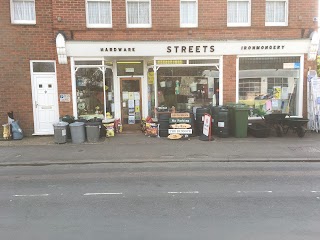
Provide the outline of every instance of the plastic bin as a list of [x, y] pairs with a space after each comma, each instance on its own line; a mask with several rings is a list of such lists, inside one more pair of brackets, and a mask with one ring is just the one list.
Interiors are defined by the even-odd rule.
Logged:
[[73, 143], [81, 143], [85, 142], [85, 123], [83, 122], [76, 122], [69, 124], [71, 133], [72, 144]]
[[229, 122], [230, 124], [229, 117], [229, 109], [226, 107], [220, 107], [219, 111], [216, 117], [216, 133], [219, 137], [226, 138], [224, 137], [229, 137]]
[[68, 123], [67, 130], [67, 139], [71, 139], [71, 134], [69, 124], [73, 123], [75, 121], [74, 117], [69, 115], [66, 115], [62, 117], [61, 120], [61, 121], [66, 122]]
[[89, 122], [85, 124], [87, 140], [89, 142], [98, 142], [100, 137], [100, 131], [101, 125], [99, 123], [95, 122]]
[[53, 123], [54, 131], [54, 142], [58, 144], [62, 144], [67, 142], [67, 128], [69, 124], [70, 123], [64, 122]]
[[211, 106], [211, 110], [212, 122], [212, 135], [218, 135], [218, 116], [219, 112], [222, 107], [223, 106]]
[[249, 109], [247, 105], [243, 104], [229, 104], [228, 107], [230, 115], [230, 121], [231, 131], [232, 135], [238, 138], [243, 138], [247, 137], [248, 125], [248, 113]]
[[88, 121], [86, 125], [88, 125], [88, 123], [91, 124], [95, 125], [99, 125], [100, 133], [100, 138], [102, 137], [106, 137], [106, 130], [102, 123], [102, 119], [98, 118], [94, 118], [89, 120]]

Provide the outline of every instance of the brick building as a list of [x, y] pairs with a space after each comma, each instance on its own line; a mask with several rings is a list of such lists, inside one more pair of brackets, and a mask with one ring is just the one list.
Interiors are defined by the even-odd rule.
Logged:
[[[0, 10], [1, 48], [0, 81], [0, 123], [7, 122], [7, 112], [14, 111], [14, 117], [19, 120], [22, 128], [28, 135], [33, 134], [40, 135], [53, 133], [52, 123], [67, 114], [80, 118], [104, 117], [107, 111], [117, 118], [121, 118], [123, 124], [137, 124], [140, 119], [153, 114], [153, 108], [161, 105], [174, 106], [179, 111], [189, 111], [206, 104], [225, 104], [229, 102], [245, 103], [253, 109], [258, 108], [267, 112], [276, 111], [286, 112], [295, 116], [306, 116], [306, 87], [308, 70], [316, 68], [315, 55], [318, 48], [317, 20], [318, 10], [318, 0], [299, 0], [176, 0], [172, 1], [154, 0], [2, 0]], [[252, 110], [251, 118], [257, 117]]]

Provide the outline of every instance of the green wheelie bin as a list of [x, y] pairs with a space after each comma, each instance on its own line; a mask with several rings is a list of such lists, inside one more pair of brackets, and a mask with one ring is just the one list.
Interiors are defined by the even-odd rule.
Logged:
[[230, 115], [230, 119], [231, 133], [234, 137], [240, 138], [244, 138], [247, 137], [248, 119], [248, 114], [249, 108], [247, 105], [243, 104], [238, 104], [232, 103], [227, 105], [229, 110]]

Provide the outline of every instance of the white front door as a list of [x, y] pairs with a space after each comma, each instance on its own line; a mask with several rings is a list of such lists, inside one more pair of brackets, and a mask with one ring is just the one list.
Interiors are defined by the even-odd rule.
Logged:
[[53, 123], [58, 122], [59, 120], [58, 102], [57, 95], [57, 83], [55, 74], [33, 74], [33, 101], [34, 115], [34, 129], [35, 133], [33, 134], [39, 135], [52, 134], [54, 133], [53, 128]]

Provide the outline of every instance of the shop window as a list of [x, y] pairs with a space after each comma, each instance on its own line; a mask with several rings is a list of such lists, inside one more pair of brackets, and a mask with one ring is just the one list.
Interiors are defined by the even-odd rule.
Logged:
[[219, 97], [218, 95], [219, 91], [219, 72], [217, 68], [213, 66], [208, 66], [206, 67], [160, 67], [157, 73], [158, 87], [158, 106], [166, 106], [170, 109], [173, 105], [176, 109], [176, 110], [181, 112], [186, 111], [192, 111], [197, 107], [213, 104], [217, 106]]
[[34, 73], [39, 72], [37, 73], [42, 72], [55, 72], [55, 66], [54, 62], [34, 62], [32, 63], [33, 69], [33, 71]]
[[239, 102], [247, 105], [251, 108], [250, 115], [252, 117], [256, 117], [270, 113], [286, 113], [289, 115], [298, 115], [299, 105], [296, 97], [299, 92], [298, 84], [300, 80], [300, 57], [273, 57], [271, 58], [240, 58], [239, 65], [239, 81], [238, 90]]
[[[108, 86], [104, 87], [104, 83], [109, 84], [104, 79], [104, 75], [106, 76], [100, 68], [78, 68], [76, 72], [76, 86], [77, 106], [78, 118], [90, 119], [95, 117], [104, 118], [105, 109], [104, 108], [109, 105], [104, 103], [104, 88], [106, 90], [106, 96], [108, 100], [109, 98], [108, 91], [112, 90], [112, 86]], [[110, 96], [111, 101], [113, 96]]]
[[117, 64], [117, 75], [120, 76], [134, 76], [143, 75], [143, 61], [131, 60], [133, 61], [118, 61]]
[[151, 27], [151, 0], [127, 0], [127, 27], [132, 28], [138, 27], [139, 28], [147, 28]]
[[35, 0], [12, 0], [10, 1], [11, 13], [11, 22], [14, 24], [36, 24], [35, 2]]
[[107, 68], [105, 70], [105, 86], [106, 98], [105, 111], [111, 113], [112, 116], [114, 116], [115, 109], [114, 104], [114, 95], [113, 78], [113, 73], [111, 69]]
[[266, 0], [266, 10], [265, 25], [268, 26], [287, 26], [288, 24], [288, 0]]
[[111, 0], [86, 0], [86, 11], [87, 23], [87, 27], [94, 28], [111, 28], [112, 26], [112, 15]]
[[227, 11], [227, 26], [250, 26], [251, 24], [251, 0], [228, 0]]
[[198, 25], [198, 1], [196, 0], [181, 0], [180, 3], [180, 26], [183, 27], [197, 27]]

